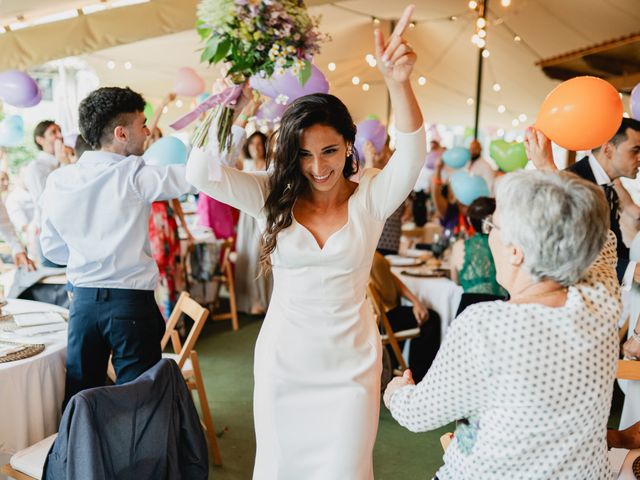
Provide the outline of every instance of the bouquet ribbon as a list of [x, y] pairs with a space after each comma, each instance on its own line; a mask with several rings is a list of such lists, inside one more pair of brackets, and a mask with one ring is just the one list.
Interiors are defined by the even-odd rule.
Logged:
[[187, 126], [197, 119], [201, 114], [219, 105], [228, 106], [237, 100], [241, 96], [243, 85], [235, 85], [225, 89], [221, 92], [211, 95], [206, 99], [195, 107], [192, 111], [184, 115], [169, 126], [175, 130], [179, 130]]

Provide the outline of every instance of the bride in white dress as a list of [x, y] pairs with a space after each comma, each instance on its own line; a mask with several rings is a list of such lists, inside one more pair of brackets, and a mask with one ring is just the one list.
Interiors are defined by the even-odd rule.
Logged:
[[322, 94], [308, 95], [293, 102], [283, 116], [269, 172], [242, 172], [222, 165], [220, 181], [207, 181], [210, 155], [196, 149], [187, 166], [187, 179], [201, 191], [256, 218], [264, 234], [261, 260], [274, 274], [274, 291], [256, 346], [254, 368], [254, 413], [257, 447], [253, 480], [364, 480], [373, 478], [372, 453], [378, 426], [381, 364], [381, 345], [378, 329], [364, 298], [375, 248], [387, 217], [405, 200], [415, 183], [426, 155], [426, 140], [421, 113], [409, 81], [417, 57], [402, 36], [413, 10], [409, 6], [388, 42], [376, 31], [376, 56], [394, 107], [397, 133], [395, 154], [383, 170], [367, 169], [358, 185], [348, 180], [357, 168], [353, 153], [356, 128], [345, 106], [334, 96]]

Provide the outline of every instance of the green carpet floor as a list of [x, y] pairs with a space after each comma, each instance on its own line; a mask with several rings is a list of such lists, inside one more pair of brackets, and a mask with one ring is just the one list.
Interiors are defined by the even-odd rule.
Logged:
[[[217, 480], [251, 480], [255, 451], [252, 411], [253, 369], [253, 354], [255, 342], [263, 321], [247, 316], [240, 316], [240, 331], [232, 332], [230, 322], [208, 322], [203, 331], [197, 345], [202, 370], [223, 460], [223, 467], [211, 467], [210, 478]], [[451, 425], [429, 433], [415, 434], [401, 427], [393, 420], [385, 407], [381, 405], [381, 414], [377, 439], [374, 451], [374, 468], [376, 480], [430, 480], [442, 462], [442, 450], [438, 439], [442, 434], [453, 429]], [[618, 424], [623, 397], [616, 385], [611, 418], [608, 426], [615, 428]]]
[[[252, 410], [253, 374], [253, 354], [255, 342], [262, 324], [262, 320], [241, 315], [239, 332], [232, 332], [230, 322], [208, 322], [200, 336], [196, 348], [198, 352], [223, 460], [223, 467], [211, 467], [211, 478], [217, 480], [251, 480], [255, 451]], [[414, 434], [399, 426], [391, 417], [385, 407], [381, 405], [381, 414], [378, 435], [374, 452], [374, 467], [376, 480], [402, 480], [431, 479], [442, 462], [442, 451], [439, 441], [440, 434], [450, 431], [452, 427], [424, 434]]]

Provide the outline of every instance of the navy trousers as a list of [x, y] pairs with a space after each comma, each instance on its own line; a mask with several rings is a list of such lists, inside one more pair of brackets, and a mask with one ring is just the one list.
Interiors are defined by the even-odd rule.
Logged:
[[117, 383], [121, 384], [133, 380], [157, 363], [161, 359], [160, 342], [165, 330], [164, 320], [155, 301], [153, 291], [121, 289], [89, 288], [73, 288], [68, 329], [68, 343], [66, 365], [66, 383], [64, 407], [72, 396], [82, 390], [105, 385], [107, 366], [110, 353], [117, 378]]

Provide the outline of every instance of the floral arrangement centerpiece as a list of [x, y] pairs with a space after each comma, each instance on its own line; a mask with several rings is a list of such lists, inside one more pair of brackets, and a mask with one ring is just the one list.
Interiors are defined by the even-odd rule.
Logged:
[[228, 150], [230, 143], [230, 132], [233, 115], [233, 105], [241, 93], [243, 84], [253, 77], [268, 79], [274, 74], [283, 74], [287, 69], [296, 76], [301, 85], [305, 84], [312, 74], [311, 58], [320, 51], [320, 43], [327, 37], [318, 31], [319, 18], [310, 17], [303, 0], [202, 0], [197, 7], [197, 31], [205, 43], [200, 60], [212, 64], [223, 62], [227, 65], [226, 78], [231, 87], [204, 101], [211, 110], [194, 135], [193, 146], [202, 147], [206, 144], [209, 130], [214, 120], [220, 150]]

